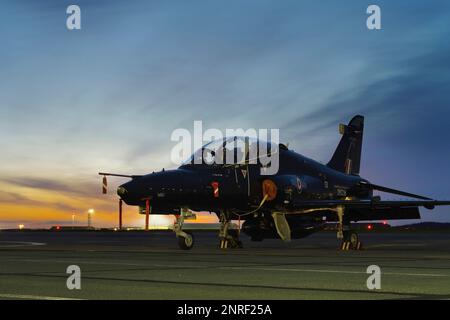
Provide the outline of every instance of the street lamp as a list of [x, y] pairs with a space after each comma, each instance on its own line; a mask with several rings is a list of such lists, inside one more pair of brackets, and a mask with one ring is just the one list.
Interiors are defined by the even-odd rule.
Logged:
[[94, 209], [89, 209], [88, 212], [88, 228], [91, 228], [92, 226], [92, 216], [94, 213], [95, 212]]
[[74, 228], [75, 224], [75, 214], [72, 214], [72, 228]]

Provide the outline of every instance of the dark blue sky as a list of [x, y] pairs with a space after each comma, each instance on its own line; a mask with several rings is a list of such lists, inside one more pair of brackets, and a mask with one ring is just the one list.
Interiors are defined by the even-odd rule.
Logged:
[[[231, 128], [281, 128], [281, 140], [300, 153], [323, 162], [328, 161], [339, 139], [337, 125], [360, 113], [366, 116], [361, 174], [372, 182], [438, 198], [450, 199], [450, 1], [272, 1], [258, 0], [226, 1], [2, 1], [0, 16], [0, 146], [3, 154], [0, 159], [1, 201], [10, 205], [28, 201], [44, 206], [46, 199], [35, 199], [37, 192], [62, 190], [83, 199], [98, 188], [98, 169], [129, 173], [144, 173], [170, 166], [171, 132], [180, 127], [192, 129], [194, 120], [204, 120], [204, 127]], [[82, 9], [82, 31], [66, 30], [66, 6], [77, 3]], [[369, 31], [366, 27], [366, 9], [369, 4], [378, 4], [382, 11], [382, 31]], [[424, 220], [450, 221], [450, 209], [424, 211]], [[62, 199], [57, 210], [74, 211], [74, 203], [65, 207]], [[6, 217], [11, 212], [2, 210], [0, 216]], [[104, 203], [105, 212], [112, 208]]]

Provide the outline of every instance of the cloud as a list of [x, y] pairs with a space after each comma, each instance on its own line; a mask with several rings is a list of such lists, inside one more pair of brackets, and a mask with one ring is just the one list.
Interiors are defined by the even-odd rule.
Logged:
[[51, 202], [46, 202], [32, 199], [18, 193], [0, 191], [0, 202], [4, 203], [8, 203], [18, 205], [36, 206], [43, 207], [49, 207], [57, 209], [64, 211], [74, 211], [76, 207], [73, 207], [67, 204], [58, 202], [57, 203]]
[[60, 193], [66, 193], [83, 197], [95, 197], [99, 194], [100, 190], [100, 179], [97, 183], [91, 182], [85, 182], [72, 179], [70, 184], [53, 179], [34, 177], [27, 177], [19, 176], [17, 177], [1, 178], [0, 181], [17, 186], [21, 187], [30, 188], [48, 191], [54, 191]]
[[[14, 186], [37, 189], [84, 199], [99, 198], [100, 180], [96, 173], [99, 169], [130, 173], [145, 173], [167, 166], [171, 145], [170, 132], [179, 127], [191, 128], [194, 120], [203, 120], [206, 127], [280, 128], [282, 140], [316, 157], [328, 158], [338, 141], [337, 123], [348, 121], [356, 112], [365, 115], [367, 128], [365, 142], [373, 158], [366, 157], [364, 162], [380, 160], [394, 148], [402, 155], [396, 162], [420, 153], [422, 163], [429, 167], [429, 177], [441, 175], [435, 164], [448, 158], [449, 150], [441, 146], [448, 144], [450, 121], [449, 101], [450, 53], [448, 42], [448, 1], [440, 1], [432, 6], [418, 1], [403, 3], [383, 2], [383, 31], [370, 33], [365, 27], [365, 4], [355, 1], [347, 4], [285, 1], [279, 3], [255, 0], [245, 4], [204, 1], [194, 6], [188, 2], [138, 1], [130, 5], [120, 1], [97, 2], [81, 1], [84, 25], [80, 33], [65, 30], [64, 7], [49, 0], [38, 4], [9, 3], [2, 7], [1, 18], [11, 26], [2, 39], [8, 49], [0, 52], [2, 106], [0, 112], [1, 142], [0, 181]], [[9, 201], [34, 201], [16, 194], [2, 195]], [[386, 168], [386, 174], [392, 173], [393, 168]]]
[[[298, 135], [306, 135], [336, 126], [338, 121], [347, 122], [354, 114], [362, 114], [382, 128], [392, 128], [388, 130], [379, 130], [375, 133], [381, 137], [386, 137], [394, 131], [402, 136], [401, 141], [406, 143], [410, 141], [435, 144], [437, 147], [442, 145], [442, 138], [449, 136], [447, 128], [450, 124], [450, 94], [450, 46], [435, 45], [431, 47], [427, 53], [381, 64], [369, 64], [354, 83], [349, 84], [346, 89], [337, 93], [313, 111], [288, 121], [284, 127], [288, 130], [297, 130]], [[377, 72], [377, 68], [384, 71]]]

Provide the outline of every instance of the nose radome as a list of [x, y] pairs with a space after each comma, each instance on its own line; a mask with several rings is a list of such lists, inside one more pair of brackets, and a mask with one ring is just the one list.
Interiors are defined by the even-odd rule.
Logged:
[[126, 195], [128, 191], [127, 190], [125, 187], [121, 186], [119, 186], [117, 190], [117, 194], [122, 197], [122, 196]]

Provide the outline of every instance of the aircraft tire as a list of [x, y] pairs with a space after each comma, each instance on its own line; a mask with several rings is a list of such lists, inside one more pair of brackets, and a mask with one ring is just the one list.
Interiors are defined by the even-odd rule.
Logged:
[[350, 242], [350, 245], [352, 249], [356, 249], [359, 241], [359, 237], [357, 232], [353, 230], [348, 230], [350, 231], [344, 231], [344, 241]]
[[243, 248], [243, 244], [242, 241], [239, 240], [239, 234], [238, 230], [231, 230], [230, 229], [229, 234], [232, 238], [231, 243], [231, 247], [234, 248]]
[[188, 232], [184, 231], [187, 235], [186, 237], [182, 236], [178, 236], [178, 244], [181, 249], [186, 250], [190, 250], [194, 245], [194, 237], [192, 233]]

